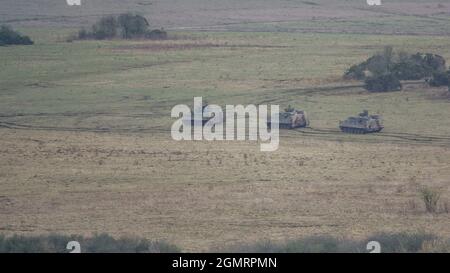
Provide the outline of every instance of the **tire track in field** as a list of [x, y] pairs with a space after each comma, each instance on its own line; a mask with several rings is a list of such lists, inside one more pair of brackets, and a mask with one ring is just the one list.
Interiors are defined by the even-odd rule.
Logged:
[[[298, 134], [313, 137], [337, 141], [345, 141], [349, 142], [353, 141], [367, 143], [385, 143], [408, 144], [425, 144], [439, 146], [450, 146], [450, 137], [446, 136], [432, 135], [426, 135], [409, 133], [391, 132], [385, 132], [368, 134], [362, 135], [346, 134], [337, 129], [322, 129], [309, 128], [305, 129], [290, 130], [291, 134], [287, 134], [286, 137], [291, 138], [297, 137]], [[342, 136], [347, 136], [350, 137], [346, 139]]]
[[95, 128], [87, 127], [75, 127], [53, 126], [41, 126], [21, 124], [16, 123], [12, 122], [0, 122], [0, 128], [4, 128], [18, 130], [29, 130], [50, 131], [73, 132], [82, 132], [105, 133], [134, 133], [145, 132], [151, 133], [162, 132], [171, 132], [170, 130], [162, 127], [137, 128], [103, 128], [99, 127]]
[[[327, 140], [336, 141], [371, 143], [415, 144], [420, 144], [450, 147], [450, 137], [446, 136], [416, 134], [395, 132], [377, 133], [362, 135], [356, 135], [346, 134], [337, 129], [318, 129], [309, 127], [311, 128], [306, 128], [291, 130], [282, 130], [280, 138], [298, 138], [299, 135]], [[37, 126], [33, 125], [20, 124], [12, 122], [0, 122], [0, 128], [5, 128], [15, 130], [28, 130], [49, 131], [72, 132], [112, 133], [165, 133], [170, 134], [171, 131], [169, 127], [164, 127], [132, 128], [100, 128], [78, 127]], [[353, 136], [353, 138], [344, 138]]]
[[[323, 128], [323, 129], [309, 127], [300, 129], [284, 131], [281, 137], [290, 138], [296, 138], [299, 134], [307, 136], [337, 141], [354, 141], [372, 143], [381, 143], [386, 142], [404, 144], [428, 144], [444, 146], [450, 146], [450, 136], [423, 134], [406, 133], [396, 132], [385, 132], [370, 134], [370, 138], [368, 133], [365, 138], [356, 138], [346, 139], [345, 136], [352, 136], [349, 134], [344, 134], [340, 130]], [[24, 130], [58, 131], [81, 132], [108, 133], [170, 133], [170, 127], [127, 128], [85, 127], [68, 127], [42, 126], [23, 124], [11, 122], [0, 121], [0, 127], [11, 129]], [[273, 90], [267, 91], [271, 93], [271, 97], [261, 101], [258, 104], [265, 104], [286, 100], [285, 95], [294, 93], [298, 95], [307, 95], [313, 93], [325, 93], [356, 88], [362, 88], [364, 85], [356, 83], [336, 85], [329, 85], [280, 90], [277, 94], [272, 94]], [[86, 113], [36, 113], [0, 114], [0, 118], [4, 118], [25, 117], [29, 116], [33, 117], [52, 116], [72, 117], [87, 116], [105, 116], [126, 117], [133, 118], [155, 116], [162, 116], [158, 113], [141, 113], [124, 115], [120, 114], [103, 112], [88, 112]], [[423, 81], [405, 81], [402, 83], [410, 85], [423, 84]], [[165, 102], [179, 103], [179, 101], [171, 100]]]

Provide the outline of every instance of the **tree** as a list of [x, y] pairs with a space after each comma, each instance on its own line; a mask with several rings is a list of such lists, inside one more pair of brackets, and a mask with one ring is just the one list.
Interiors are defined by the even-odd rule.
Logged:
[[162, 40], [167, 39], [168, 36], [166, 31], [157, 29], [150, 31], [146, 33], [145, 37], [149, 39]]
[[449, 71], [443, 72], [438, 72], [434, 73], [432, 77], [428, 82], [431, 86], [437, 87], [444, 86], [448, 86], [450, 83], [450, 69]]
[[395, 54], [392, 47], [388, 46], [384, 48], [383, 52], [376, 54], [360, 64], [354, 65], [345, 73], [344, 78], [348, 79], [365, 80], [370, 77], [382, 75], [391, 73], [400, 80], [420, 80], [431, 76], [436, 73], [443, 73], [446, 69], [446, 62], [443, 57], [435, 54], [427, 53], [426, 54], [420, 53], [412, 54], [412, 55], [402, 52]]
[[18, 32], [14, 31], [11, 27], [7, 26], [1, 26], [0, 29], [0, 46], [11, 45], [31, 45], [35, 43], [27, 36], [22, 35]]
[[78, 39], [100, 39], [98, 40], [120, 37], [124, 39], [144, 38], [151, 39], [167, 39], [167, 32], [162, 29], [149, 30], [149, 24], [146, 18], [140, 15], [129, 13], [125, 13], [118, 16], [107, 16], [102, 18], [92, 26], [92, 33], [83, 28], [78, 33]]
[[402, 85], [398, 78], [394, 75], [391, 73], [385, 73], [387, 74], [378, 75], [370, 77], [365, 80], [365, 89], [372, 92], [382, 92], [395, 91], [399, 91], [402, 89]]
[[121, 29], [122, 33], [122, 37], [126, 39], [142, 37], [146, 34], [149, 26], [148, 22], [145, 17], [139, 15], [135, 15], [130, 13], [125, 13], [127, 14], [121, 14], [118, 18], [118, 23]]
[[391, 69], [393, 65], [393, 61], [394, 57], [393, 48], [390, 46], [386, 46], [381, 53], [377, 53], [365, 61], [360, 64], [351, 66], [346, 72], [344, 76], [345, 80], [346, 79], [366, 80], [369, 76], [380, 75], [388, 73]]
[[101, 18], [97, 23], [93, 25], [92, 30], [92, 34], [94, 38], [102, 40], [103, 39], [110, 39], [116, 37], [118, 24], [117, 19], [113, 16], [108, 16]]

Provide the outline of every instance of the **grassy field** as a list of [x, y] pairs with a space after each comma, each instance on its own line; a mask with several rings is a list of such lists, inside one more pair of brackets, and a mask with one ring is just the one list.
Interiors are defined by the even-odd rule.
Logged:
[[[448, 238], [450, 234], [449, 206], [450, 198], [450, 106], [446, 88], [430, 88], [422, 84], [407, 84], [402, 92], [372, 94], [359, 87], [360, 82], [343, 82], [342, 75], [349, 65], [361, 62], [387, 45], [410, 52], [432, 52], [450, 59], [450, 36], [399, 35], [361, 34], [361, 29], [345, 34], [298, 31], [271, 32], [270, 28], [260, 31], [240, 22], [225, 31], [170, 31], [171, 39], [164, 41], [66, 41], [76, 28], [56, 27], [54, 22], [39, 20], [42, 25], [33, 27], [24, 22], [16, 22], [19, 29], [37, 42], [34, 46], [0, 47], [0, 232], [6, 234], [44, 234], [52, 232], [86, 235], [104, 232], [117, 236], [132, 235], [174, 243], [186, 251], [217, 249], [229, 245], [267, 240], [279, 241], [314, 235], [324, 235], [361, 239], [378, 232], [427, 232]], [[170, 136], [170, 108], [180, 103], [193, 104], [193, 96], [202, 96], [213, 104], [291, 104], [308, 111], [312, 128], [281, 132], [280, 150], [275, 153], [261, 153], [256, 142], [174, 142]], [[337, 130], [338, 122], [365, 109], [384, 115], [386, 130], [376, 135], [344, 135]], [[439, 214], [427, 214], [418, 190], [425, 185], [441, 193]], [[204, 19], [199, 25], [203, 27], [215, 24]], [[111, 6], [112, 13], [124, 8]], [[408, 0], [407, 5], [422, 5]], [[23, 11], [19, 17], [30, 18]], [[416, 16], [439, 16], [427, 13]], [[184, 24], [173, 24], [174, 30]], [[268, 24], [256, 23], [258, 28]]]
[[[344, 71], [352, 64], [360, 62], [387, 45], [411, 52], [435, 52], [450, 60], [450, 38], [438, 37], [361, 35], [269, 33], [173, 33], [175, 39], [166, 41], [87, 41], [67, 43], [64, 38], [69, 36], [72, 31], [60, 32], [51, 31], [49, 36], [42, 30], [36, 35], [37, 45], [30, 47], [11, 47], [1, 48], [1, 113], [8, 121], [23, 124], [50, 124], [70, 127], [139, 129], [151, 127], [167, 128], [171, 125], [170, 111], [173, 106], [180, 103], [193, 104], [193, 96], [202, 96], [210, 102], [220, 104], [278, 103], [283, 106], [294, 104], [310, 112], [313, 128], [335, 129], [338, 121], [363, 109], [382, 113], [386, 120], [387, 132], [397, 132], [444, 136], [450, 132], [450, 121], [438, 117], [449, 114], [448, 101], [441, 98], [446, 94], [446, 89], [433, 89], [420, 85], [407, 85], [404, 92], [381, 94], [371, 94], [358, 87], [338, 88], [361, 84], [356, 82], [345, 82], [341, 80]], [[31, 30], [24, 29], [24, 33], [34, 35]]]
[[248, 0], [244, 1], [236, 0], [187, 0], [183, 1], [175, 0], [124, 0], [120, 1], [108, 0], [85, 0], [80, 7], [70, 7], [66, 5], [65, 0], [37, 0], [31, 2], [27, 0], [3, 0], [1, 4], [0, 23], [8, 23], [26, 26], [53, 26], [62, 27], [85, 26], [93, 22], [103, 15], [116, 14], [128, 11], [137, 11], [149, 18], [152, 26], [157, 28], [193, 30], [250, 31], [317, 32], [406, 34], [434, 34], [449, 35], [450, 20], [448, 16], [450, 12], [450, 4], [440, 0], [394, 0], [384, 1], [382, 7], [371, 7], [367, 5], [366, 0], [314, 0], [310, 1], [300, 0]]

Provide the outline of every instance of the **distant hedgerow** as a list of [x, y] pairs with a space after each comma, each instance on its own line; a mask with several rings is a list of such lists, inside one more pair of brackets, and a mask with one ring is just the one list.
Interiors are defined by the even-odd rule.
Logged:
[[364, 240], [339, 239], [329, 236], [313, 236], [281, 242], [273, 242], [267, 241], [251, 244], [240, 244], [218, 250], [219, 252], [258, 253], [365, 253], [369, 252], [366, 245], [371, 241], [379, 242], [381, 249], [379, 250], [383, 253], [408, 253], [450, 251], [450, 240], [441, 239], [433, 235], [425, 233], [396, 233], [392, 234], [386, 233], [380, 233], [369, 237]]

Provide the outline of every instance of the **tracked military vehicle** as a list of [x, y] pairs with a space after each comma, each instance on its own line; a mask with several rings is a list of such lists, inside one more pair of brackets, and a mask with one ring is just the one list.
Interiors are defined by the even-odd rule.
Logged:
[[191, 109], [191, 116], [184, 118], [183, 121], [184, 124], [191, 124], [191, 126], [195, 126], [196, 125], [196, 121], [195, 114], [196, 110], [201, 113], [202, 113], [202, 115], [201, 119], [198, 120], [198, 125], [204, 126], [211, 118], [212, 117], [205, 117], [204, 113], [206, 108], [207, 108], [208, 104], [207, 102], [202, 102], [202, 103], [201, 107], [196, 107], [199, 109]]
[[[279, 113], [279, 119], [278, 117], [279, 123], [279, 128], [282, 129], [292, 129], [305, 127], [309, 126], [309, 120], [305, 111], [301, 110], [297, 110], [289, 106], [284, 112]], [[269, 119], [268, 126], [270, 129], [272, 125]]]
[[378, 115], [370, 115], [366, 109], [356, 117], [350, 117], [344, 121], [341, 121], [339, 126], [342, 132], [354, 134], [363, 134], [379, 132], [384, 128], [381, 117]]

